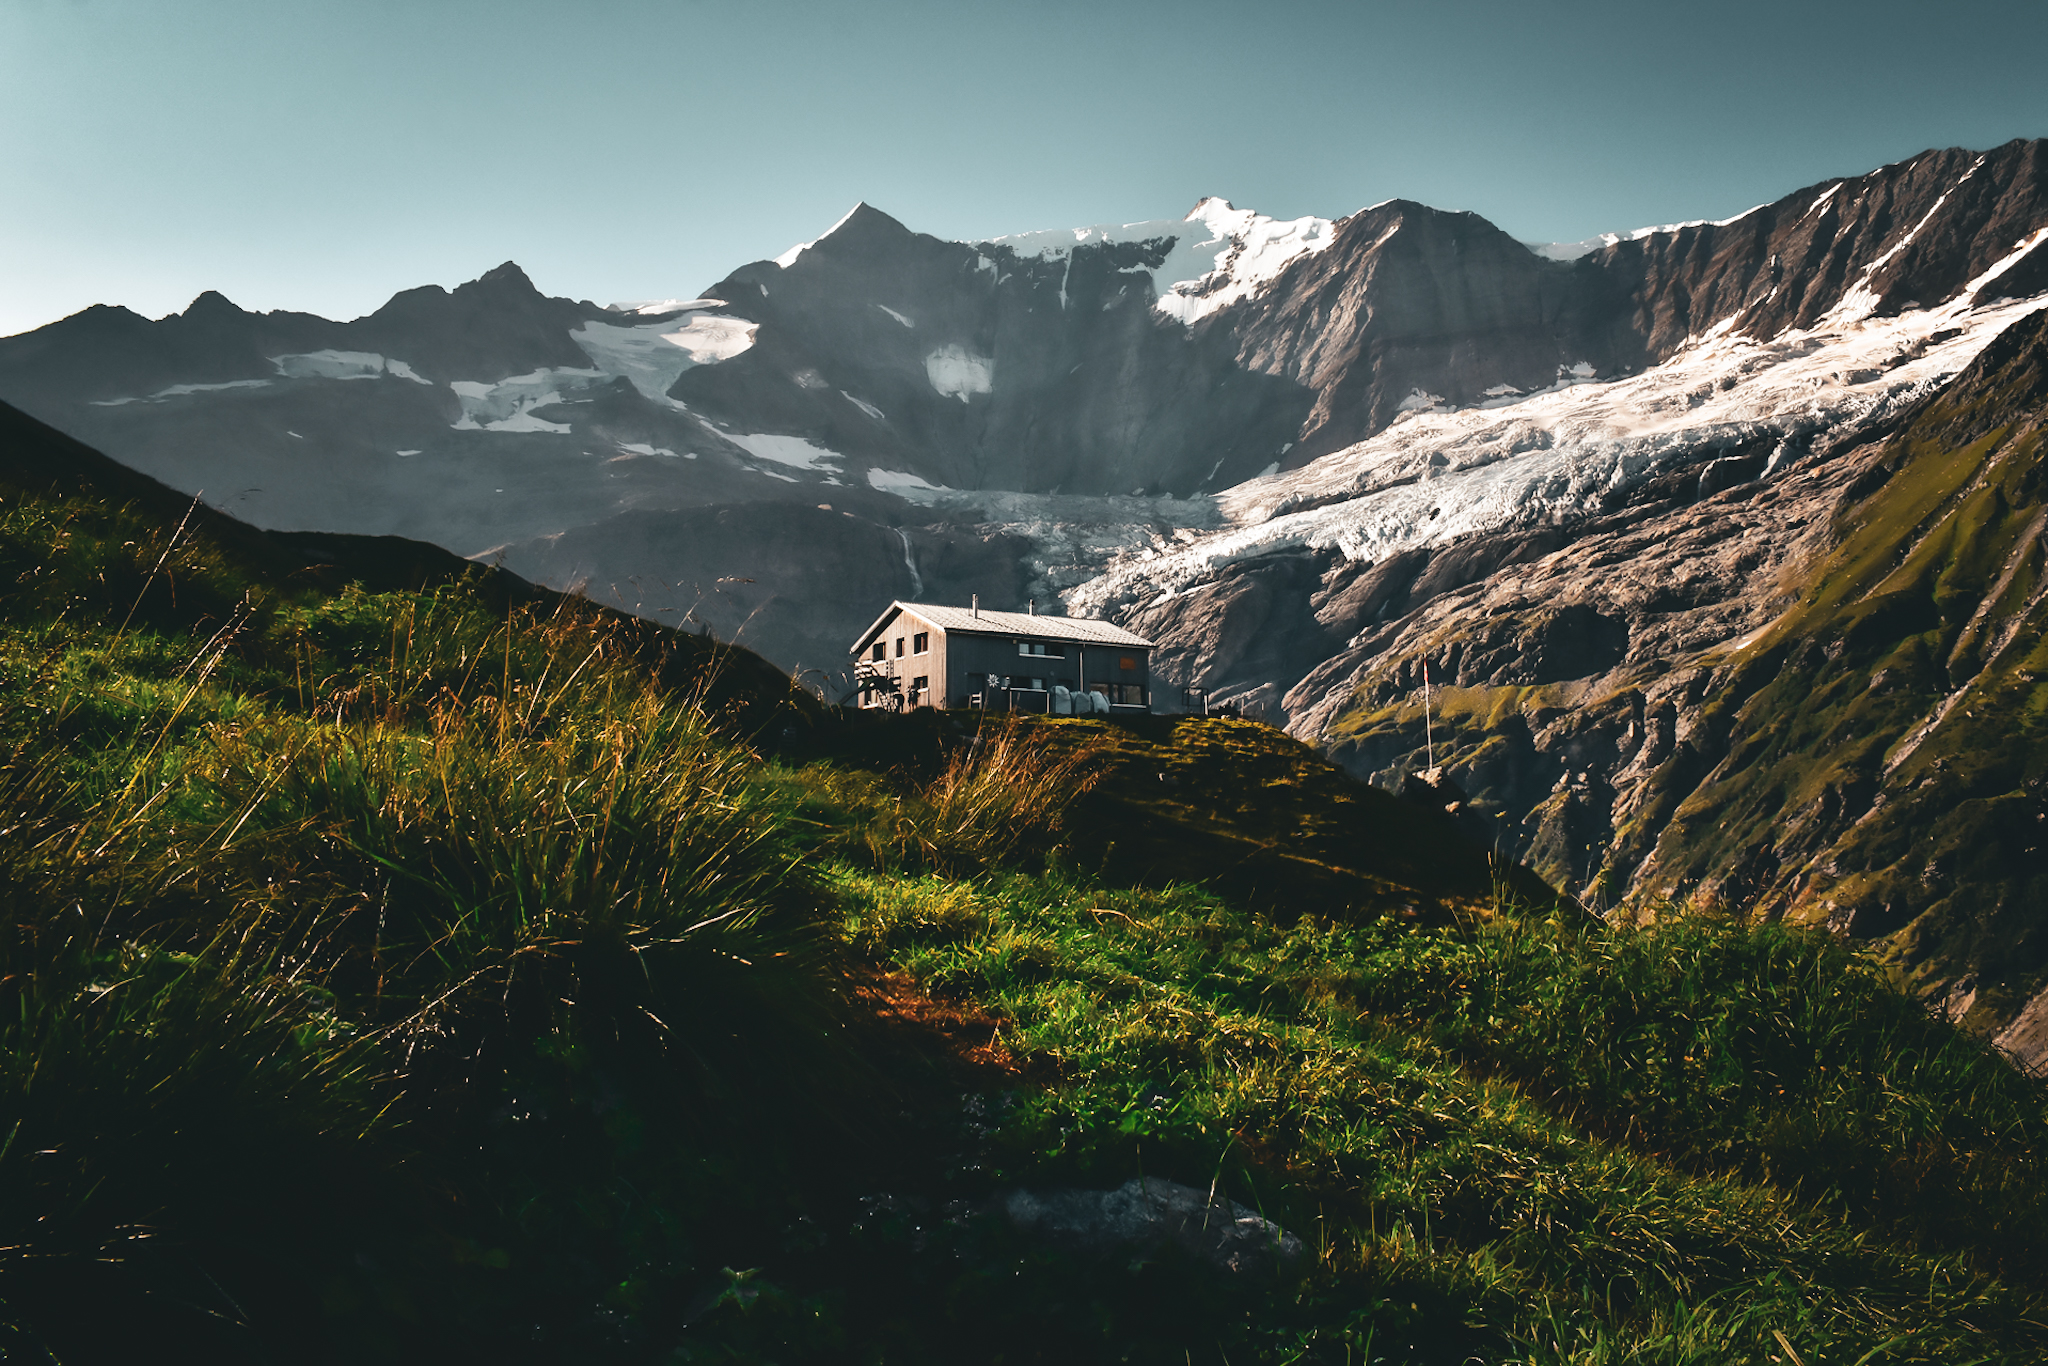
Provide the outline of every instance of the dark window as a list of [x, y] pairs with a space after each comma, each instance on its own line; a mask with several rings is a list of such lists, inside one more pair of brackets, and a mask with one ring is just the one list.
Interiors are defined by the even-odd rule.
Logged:
[[886, 651], [886, 644], [878, 641], [872, 648], [871, 659], [876, 662], [880, 662], [885, 659]]
[[914, 654], [921, 655], [929, 652], [929, 633], [920, 632], [913, 635], [912, 648]]
[[913, 702], [920, 696], [927, 691], [929, 682], [928, 676], [918, 676], [912, 680], [910, 687], [910, 695]]
[[1032, 677], [1027, 680], [1027, 686], [1028, 690], [1037, 691], [1045, 691], [1045, 679], [1038, 677]]
[[1129, 684], [1107, 684], [1110, 701], [1116, 705], [1139, 706], [1146, 705], [1145, 689], [1141, 685]]
[[896, 638], [895, 643], [895, 655], [899, 658], [903, 657], [905, 653], [905, 638]]

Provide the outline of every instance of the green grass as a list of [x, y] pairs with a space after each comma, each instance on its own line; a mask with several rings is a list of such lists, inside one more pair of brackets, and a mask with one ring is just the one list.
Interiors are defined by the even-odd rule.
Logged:
[[[738, 655], [423, 554], [412, 580], [301, 572], [292, 542], [77, 488], [51, 495], [0, 485], [0, 1338], [9, 1360], [857, 1362], [1726, 1362], [2038, 1361], [2044, 1350], [2042, 1091], [1825, 938], [1680, 917], [1636, 929], [1557, 906], [1431, 813], [1354, 784], [1298, 744], [1249, 722], [1154, 719], [1135, 725], [833, 714]], [[1283, 1276], [1224, 1276], [1170, 1253], [1089, 1250], [1024, 1238], [999, 1211], [1016, 1186], [1109, 1188], [1141, 1174], [1223, 1191], [1303, 1237], [1312, 1255]]]
[[[907, 880], [847, 871], [848, 935], [942, 995], [959, 995], [998, 1015], [1009, 1048], [1049, 1059], [1062, 1084], [1017, 1100], [1000, 1132], [1006, 1176], [1103, 1186], [1145, 1170], [1202, 1187], [1215, 1180], [1317, 1243], [1318, 1266], [1242, 1345], [1320, 1358], [1343, 1339], [1342, 1302], [1427, 1303], [1383, 1325], [1416, 1347], [1451, 1341], [1485, 1360], [1762, 1360], [1782, 1330], [1811, 1358], [1852, 1360], [1885, 1344], [1891, 1360], [2025, 1359], [2039, 1344], [2035, 1298], [1992, 1279], [1993, 1262], [2032, 1247], [2042, 1117], [2039, 1092], [1949, 1030], [1905, 1016], [1854, 960], [1813, 941], [1724, 927], [1569, 932], [1545, 920], [1513, 921], [1472, 937], [1384, 922], [1354, 926], [1252, 917], [1189, 888], [1118, 892], [1069, 875]], [[1970, 1210], [1931, 1219], [1917, 1204], [1874, 1220], [1903, 1162], [1934, 1164], [1906, 1195], [1931, 1201], [1955, 1167], [1987, 1177]], [[2009, 1268], [2035, 1284], [2039, 1267], [2015, 1254]], [[1915, 1059], [1904, 1048], [1931, 1043], [1947, 1052]], [[1886, 1076], [1853, 1074], [1875, 1056]]]

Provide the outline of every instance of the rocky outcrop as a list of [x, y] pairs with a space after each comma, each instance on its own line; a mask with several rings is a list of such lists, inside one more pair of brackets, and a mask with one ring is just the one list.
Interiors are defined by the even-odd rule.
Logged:
[[1316, 736], [1349, 767], [1391, 786], [1422, 765], [1425, 724], [1421, 663], [1431, 664], [1436, 757], [1499, 828], [1503, 844], [1557, 883], [1605, 905], [1711, 904], [1809, 922], [1879, 944], [1905, 978], [1984, 1028], [2011, 1018], [2048, 977], [2048, 771], [2036, 744], [2048, 623], [2048, 309], [2009, 327], [1959, 377], [1880, 440], [1819, 450], [1787, 474], [1690, 497], [1642, 501], [1572, 529], [1569, 541], [1536, 562], [1505, 566], [1360, 635], [1289, 692], [1295, 733]]
[[1161, 265], [1173, 240], [1075, 243], [1055, 255], [1026, 255], [999, 243], [962, 244], [914, 232], [864, 204], [828, 234], [784, 262], [754, 262], [710, 290], [760, 326], [755, 346], [729, 363], [683, 373], [671, 395], [724, 427], [795, 433], [846, 456], [848, 467], [901, 471], [945, 488], [1070, 494], [1191, 493], [1222, 488], [1260, 471], [1296, 435], [1310, 399], [1300, 384], [1240, 366], [1227, 337], [1196, 334], [1152, 307], [1159, 294], [1150, 269]]
[[1112, 1192], [1078, 1189], [1016, 1190], [1003, 1199], [1002, 1210], [1020, 1231], [1064, 1243], [1095, 1256], [1175, 1250], [1220, 1272], [1251, 1277], [1268, 1277], [1298, 1262], [1306, 1251], [1302, 1239], [1254, 1211], [1211, 1193], [1157, 1178], [1134, 1178]]
[[1489, 389], [1528, 392], [1554, 384], [1562, 371], [1584, 359], [1582, 343], [1558, 326], [1570, 307], [1575, 273], [1571, 266], [1542, 258], [1476, 214], [1443, 212], [1397, 199], [1360, 212], [1343, 221], [1330, 248], [1295, 262], [1256, 303], [1220, 315], [1210, 327], [1230, 333], [1246, 370], [1284, 376], [1314, 396], [1285, 465], [1292, 468], [1386, 428], [1408, 403], [1476, 403]]
[[1584, 327], [1602, 327], [1615, 365], [1646, 364], [1666, 359], [1690, 339], [1724, 327], [1762, 340], [1795, 328], [1812, 329], [1847, 302], [1881, 317], [1945, 302], [1965, 293], [2024, 298], [2048, 288], [2048, 251], [2038, 233], [2048, 218], [2048, 142], [2015, 140], [1984, 154], [1961, 149], [1932, 150], [1861, 176], [1815, 185], [1723, 223], [1689, 226], [1614, 243], [1582, 261], [1582, 272], [1601, 277], [1586, 293]]

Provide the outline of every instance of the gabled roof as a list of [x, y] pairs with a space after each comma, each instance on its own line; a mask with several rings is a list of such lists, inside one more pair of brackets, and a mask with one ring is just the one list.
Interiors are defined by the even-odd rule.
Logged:
[[860, 655], [897, 615], [906, 612], [948, 633], [970, 633], [1006, 637], [1150, 649], [1155, 643], [1103, 620], [974, 609], [897, 600], [864, 632], [849, 653]]

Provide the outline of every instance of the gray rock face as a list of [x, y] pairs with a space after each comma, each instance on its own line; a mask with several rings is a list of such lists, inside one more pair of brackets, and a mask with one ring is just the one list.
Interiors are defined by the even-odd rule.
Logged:
[[1113, 1191], [1063, 1189], [1013, 1192], [1004, 1200], [1004, 1210], [1019, 1230], [1071, 1243], [1097, 1255], [1124, 1249], [1157, 1250], [1172, 1247], [1218, 1270], [1235, 1275], [1270, 1277], [1297, 1263], [1306, 1251], [1300, 1238], [1245, 1207], [1176, 1182], [1138, 1178]]
[[1310, 398], [1300, 384], [1240, 365], [1227, 337], [1193, 333], [1155, 310], [1152, 276], [1172, 241], [1078, 244], [1058, 258], [1023, 256], [1001, 244], [961, 244], [918, 234], [865, 204], [786, 266], [764, 261], [741, 268], [710, 291], [761, 324], [756, 346], [727, 364], [688, 370], [670, 393], [696, 411], [735, 430], [757, 430], [764, 419], [872, 467], [907, 472], [945, 488], [1098, 494], [1214, 491], [1259, 471], [1297, 434]]

